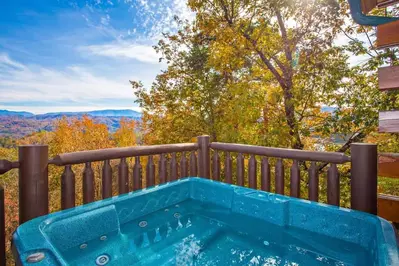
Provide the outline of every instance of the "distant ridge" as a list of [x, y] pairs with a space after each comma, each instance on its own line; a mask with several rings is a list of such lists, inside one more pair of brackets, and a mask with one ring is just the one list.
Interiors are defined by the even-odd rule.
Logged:
[[0, 110], [0, 116], [11, 116], [30, 117], [34, 117], [38, 119], [55, 118], [65, 116], [80, 116], [87, 115], [95, 117], [127, 117], [137, 119], [141, 119], [141, 113], [136, 111], [130, 110], [131, 109], [117, 110], [109, 109], [107, 110], [99, 110], [76, 112], [54, 112], [36, 115], [32, 113], [23, 111], [16, 111]]
[[28, 112], [16, 112], [5, 110], [0, 110], [0, 137], [12, 137], [16, 139], [42, 130], [51, 131], [54, 129], [55, 122], [63, 117], [76, 118], [80, 119], [84, 115], [91, 117], [91, 119], [97, 123], [101, 123], [106, 125], [109, 131], [114, 132], [120, 127], [120, 123], [122, 119], [141, 121], [142, 113], [128, 109], [124, 110], [109, 110], [97, 110], [85, 112], [56, 112], [36, 115]]
[[34, 114], [29, 112], [21, 111], [12, 111], [4, 110], [0, 110], [0, 116], [18, 116], [27, 117], [34, 116]]
[[141, 118], [141, 113], [136, 111], [130, 110], [131, 109], [117, 110], [109, 109], [107, 110], [96, 110], [84, 112], [55, 112], [37, 115], [36, 115], [39, 119], [42, 118], [46, 118], [64, 116], [80, 116], [87, 115], [95, 117], [123, 117], [136, 118]]

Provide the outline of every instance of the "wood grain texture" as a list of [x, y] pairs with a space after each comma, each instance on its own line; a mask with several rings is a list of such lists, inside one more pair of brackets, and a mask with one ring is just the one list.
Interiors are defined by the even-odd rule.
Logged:
[[377, 5], [377, 0], [362, 0], [361, 3], [362, 10], [364, 14], [366, 14], [376, 7]]
[[224, 170], [225, 180], [223, 180], [227, 183], [232, 184], [232, 159], [229, 152], [225, 152], [225, 161]]
[[284, 167], [283, 160], [280, 158], [278, 158], [275, 165], [275, 192], [278, 194], [284, 195]]
[[396, 22], [393, 22], [377, 26], [377, 48], [380, 49], [399, 45], [399, 21], [394, 21]]
[[378, 216], [379, 216], [389, 221], [397, 223], [399, 222], [399, 197], [395, 196], [380, 194], [378, 196]]
[[399, 132], [399, 111], [382, 111], [380, 112], [379, 113], [379, 132], [382, 132], [395, 133]]
[[399, 2], [397, 1], [399, 0], [377, 0], [377, 6], [378, 8], [387, 7], [392, 5]]
[[328, 204], [338, 206], [340, 206], [340, 189], [339, 172], [337, 167], [336, 164], [331, 164], [327, 172], [327, 200]]
[[399, 158], [395, 157], [379, 155], [378, 162], [378, 176], [388, 177], [395, 178], [399, 178]]
[[378, 68], [378, 75], [379, 89], [382, 90], [395, 90], [399, 89], [399, 66], [392, 66], [388, 67]]
[[195, 151], [191, 152], [190, 157], [190, 176], [195, 177], [193, 176], [197, 176], [197, 158], [195, 152], [193, 152]]
[[270, 166], [268, 160], [268, 158], [264, 157], [263, 156], [261, 163], [261, 188], [263, 191], [267, 191], [270, 192], [271, 181], [270, 174]]
[[242, 154], [243, 153], [239, 153], [237, 157], [237, 185], [240, 186], [244, 186], [244, 176], [245, 172], [244, 157]]
[[85, 168], [84, 168], [82, 181], [83, 183], [82, 188], [83, 186], [83, 202], [84, 204], [89, 203], [94, 201], [95, 197], [95, 189], [94, 191], [95, 186], [94, 175], [94, 171], [92, 170], [91, 163], [89, 162], [85, 164]]
[[254, 155], [251, 155], [249, 162], [248, 177], [249, 187], [255, 189], [257, 189], [257, 163], [256, 159]]
[[128, 165], [126, 161], [126, 158], [121, 158], [120, 163], [118, 167], [118, 190], [119, 194], [124, 194], [129, 192], [129, 172]]
[[102, 195], [103, 199], [104, 199], [112, 197], [112, 168], [110, 164], [110, 160], [105, 160], [103, 165], [102, 172]]
[[220, 158], [218, 153], [215, 149], [212, 161], [212, 169], [213, 167], [212, 174], [212, 179], [218, 181], [220, 180], [221, 172], [221, 167]]

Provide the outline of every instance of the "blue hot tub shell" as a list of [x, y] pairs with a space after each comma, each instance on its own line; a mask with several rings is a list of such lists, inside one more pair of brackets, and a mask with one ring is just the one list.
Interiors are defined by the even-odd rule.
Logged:
[[[389, 222], [376, 216], [361, 212], [279, 195], [236, 186], [200, 178], [187, 178], [126, 194], [36, 218], [19, 226], [13, 236], [13, 251], [18, 265], [68, 265], [63, 256], [64, 251], [101, 236], [117, 234], [123, 224], [175, 204], [191, 199], [206, 203], [211, 203], [227, 209], [234, 213], [247, 215], [284, 228], [295, 228], [348, 242], [368, 249], [372, 253], [373, 261], [369, 265], [399, 265], [398, 252], [394, 230]], [[38, 252], [44, 253], [45, 257], [39, 262], [32, 264], [26, 262], [28, 256]]]

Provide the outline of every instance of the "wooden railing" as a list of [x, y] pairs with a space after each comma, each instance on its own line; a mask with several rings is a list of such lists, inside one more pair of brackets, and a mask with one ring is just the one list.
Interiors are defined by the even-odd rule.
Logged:
[[261, 156], [260, 181], [261, 189], [265, 191], [271, 191], [271, 168], [269, 162], [270, 157], [277, 158], [274, 169], [275, 173], [275, 193], [284, 195], [285, 179], [283, 159], [289, 159], [293, 160], [290, 170], [290, 196], [300, 198], [300, 171], [299, 162], [312, 161], [308, 171], [309, 179], [309, 200], [315, 201], [319, 201], [319, 167], [315, 161], [332, 163], [327, 172], [328, 186], [328, 194], [327, 196], [329, 204], [339, 206], [339, 176], [336, 164], [350, 162], [350, 158], [344, 154], [340, 153], [331, 153], [312, 151], [293, 150], [236, 144], [216, 143], [211, 143], [210, 148], [214, 149], [213, 160], [213, 179], [220, 180], [220, 166], [219, 151], [225, 151], [225, 174], [226, 182], [231, 183], [232, 170], [231, 157], [230, 152], [237, 153], [237, 184], [244, 187], [244, 158], [243, 154], [249, 154], [248, 173], [248, 185], [250, 188], [257, 189], [257, 164], [256, 155]]
[[[112, 168], [109, 160], [118, 159], [120, 160], [118, 167], [118, 194], [123, 194], [133, 190], [137, 190], [142, 188], [142, 166], [139, 158], [143, 156], [148, 156], [147, 165], [145, 166], [146, 172], [145, 180], [147, 188], [156, 184], [155, 180], [156, 172], [155, 173], [154, 155], [159, 155], [158, 175], [159, 179], [158, 184], [175, 180], [179, 177], [185, 177], [189, 176], [188, 160], [191, 161], [190, 175], [197, 176], [196, 156], [195, 152], [198, 148], [198, 145], [194, 143], [188, 143], [184, 144], [159, 145], [149, 146], [142, 146], [123, 148], [104, 149], [61, 154], [52, 159], [49, 163], [59, 166], [64, 166], [64, 171], [61, 177], [61, 208], [64, 209], [75, 207], [75, 175], [72, 169], [72, 165], [79, 164], [85, 164], [83, 175], [83, 203], [94, 202], [94, 173], [90, 163], [94, 162], [103, 161], [102, 174], [102, 199], [108, 198], [113, 195], [112, 186]], [[129, 189], [129, 167], [126, 159], [131, 157], [135, 157], [135, 162], [132, 171], [133, 189]], [[178, 171], [178, 162], [176, 157], [176, 153], [181, 153], [180, 164], [180, 171]], [[166, 159], [166, 154], [171, 154], [171, 159], [169, 164]], [[190, 159], [187, 159], [186, 152], [191, 152]], [[168, 163], [170, 171], [168, 176]]]
[[[295, 150], [236, 144], [210, 142], [209, 136], [199, 136], [196, 143], [141, 146], [85, 151], [60, 154], [52, 159], [48, 159], [48, 147], [43, 145], [19, 146], [19, 158], [17, 162], [12, 162], [5, 160], [0, 160], [0, 175], [14, 168], [19, 168], [19, 223], [24, 222], [49, 212], [48, 166], [52, 165], [65, 167], [61, 177], [61, 209], [73, 208], [76, 204], [75, 175], [72, 165], [83, 165], [82, 178], [83, 203], [88, 203], [95, 200], [95, 175], [91, 164], [95, 162], [102, 162], [101, 185], [101, 195], [103, 199], [108, 198], [115, 194], [122, 194], [143, 188], [143, 182], [147, 187], [171, 181], [188, 176], [197, 176], [239, 185], [266, 191], [272, 191], [271, 182], [272, 177], [269, 159], [275, 160], [274, 169], [274, 193], [285, 194], [285, 176], [284, 161], [291, 160], [289, 186], [289, 196], [300, 197], [301, 166], [306, 161], [310, 161], [308, 188], [308, 200], [319, 201], [319, 170], [327, 165], [327, 203], [339, 206], [340, 198], [339, 174], [337, 164], [351, 163], [351, 208], [375, 214], [377, 213], [377, 152], [376, 145], [370, 144], [351, 144], [351, 157], [341, 153]], [[117, 180], [117, 193], [113, 189], [113, 180], [111, 160], [119, 160]], [[142, 157], [147, 157], [147, 162], [145, 166], [145, 178], [143, 174]], [[249, 156], [247, 172], [245, 165], [245, 156]], [[134, 158], [134, 165], [129, 165], [129, 158]], [[4, 220], [4, 212], [0, 205], [0, 214]], [[258, 174], [258, 161], [260, 161], [260, 173]], [[0, 218], [0, 228], [3, 232], [2, 225]], [[34, 209], [31, 202], [36, 202]], [[0, 199], [2, 195], [0, 190]]]

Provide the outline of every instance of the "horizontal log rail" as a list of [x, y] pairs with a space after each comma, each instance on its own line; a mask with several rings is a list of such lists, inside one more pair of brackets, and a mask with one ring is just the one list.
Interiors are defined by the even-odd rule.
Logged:
[[[103, 200], [110, 197], [115, 194], [113, 190], [113, 183], [115, 183], [113, 167], [110, 160], [119, 160], [117, 167], [117, 194], [122, 194], [163, 183], [189, 176], [189, 161], [190, 163], [190, 175], [197, 176], [197, 160], [196, 153], [199, 149], [198, 143], [184, 143], [182, 144], [173, 144], [161, 145], [141, 146], [85, 151], [60, 154], [53, 159], [48, 163], [60, 166], [64, 166], [64, 171], [61, 177], [61, 208], [64, 209], [75, 207], [75, 174], [71, 166], [77, 164], [84, 164], [83, 177], [83, 195], [84, 203], [94, 202], [95, 198], [95, 176], [92, 166], [92, 162], [102, 162], [101, 179], [101, 192]], [[133, 158], [135, 164], [129, 165], [127, 158]], [[147, 157], [147, 163], [143, 165], [142, 157]], [[130, 187], [129, 183], [130, 177], [134, 187]], [[158, 160], [158, 172], [156, 172], [156, 163]], [[191, 152], [188, 159], [187, 152]], [[177, 153], [181, 153], [179, 159]]]
[[[343, 153], [330, 152], [308, 151], [237, 144], [211, 142], [208, 147], [213, 150], [212, 167], [212, 178], [216, 180], [221, 180], [222, 165], [219, 152], [224, 152], [225, 155], [224, 170], [227, 174], [225, 178], [225, 182], [232, 183], [232, 161], [230, 153], [237, 153], [236, 158], [236, 173], [234, 183], [240, 186], [247, 184], [251, 188], [256, 189], [260, 188], [266, 191], [271, 191], [271, 179], [274, 178], [274, 192], [278, 194], [286, 195], [286, 183], [289, 183], [289, 195], [293, 197], [301, 198], [300, 191], [300, 187], [301, 181], [305, 182], [308, 190], [308, 195], [307, 199], [318, 202], [320, 185], [319, 174], [320, 167], [315, 162], [326, 162], [329, 166], [326, 174], [327, 180], [327, 203], [333, 205], [340, 206], [340, 177], [337, 164], [351, 163], [351, 208], [358, 210], [375, 214], [377, 213], [377, 145], [371, 144], [355, 143], [351, 144], [351, 158]], [[309, 161], [312, 163], [308, 169], [307, 178], [302, 179], [299, 164], [303, 161]], [[257, 183], [258, 173], [257, 160], [256, 155], [260, 157], [260, 184]], [[269, 158], [276, 158], [273, 168], [269, 163]], [[285, 160], [291, 160], [290, 168], [286, 169]], [[248, 164], [245, 164], [246, 154], [249, 154]], [[248, 170], [246, 173], [246, 166], [248, 165]], [[274, 175], [270, 174], [274, 169]]]
[[325, 162], [342, 164], [343, 163], [350, 162], [351, 158], [343, 153], [331, 152], [308, 151], [292, 149], [276, 148], [249, 145], [212, 142], [209, 147], [216, 150], [224, 151], [258, 155], [277, 158], [291, 159], [295, 160], [306, 161], [310, 161]]
[[[350, 162], [351, 172], [351, 208], [373, 214], [377, 214], [377, 146], [372, 144], [351, 143], [351, 157], [342, 153], [298, 150], [238, 144], [211, 142], [209, 136], [199, 136], [196, 143], [188, 143], [130, 147], [83, 151], [60, 154], [49, 160], [47, 145], [18, 146], [18, 161], [0, 160], [0, 175], [15, 168], [19, 168], [19, 222], [21, 223], [48, 213], [49, 209], [49, 185], [48, 165], [62, 166], [64, 170], [60, 177], [61, 181], [61, 209], [76, 207], [76, 189], [77, 185], [82, 187], [83, 204], [96, 201], [100, 195], [102, 199], [190, 176], [196, 176], [263, 190], [301, 198], [301, 184], [307, 186], [309, 200], [319, 201], [320, 174], [318, 162], [330, 164], [326, 172], [327, 180], [327, 202], [332, 205], [340, 206], [340, 177], [337, 165]], [[311, 161], [310, 167], [305, 174], [300, 167], [302, 161]], [[81, 167], [73, 166], [81, 163]], [[0, 242], [4, 239], [0, 234]], [[82, 177], [77, 180], [76, 175]], [[307, 175], [305, 179], [300, 175]], [[83, 183], [76, 184], [76, 180]], [[32, 202], [36, 203], [32, 209]], [[0, 215], [5, 212], [0, 210]]]
[[0, 175], [5, 173], [11, 170], [12, 169], [19, 168], [19, 162], [13, 162], [6, 160], [0, 160]]
[[114, 148], [94, 150], [74, 152], [70, 153], [66, 153], [58, 155], [48, 162], [52, 164], [59, 166], [71, 165], [76, 164], [116, 159], [140, 156], [154, 155], [158, 154], [189, 151], [194, 151], [198, 149], [198, 144], [194, 143], [184, 143], [182, 144], [170, 144], [162, 145], [140, 146], [135, 146], [123, 148]]
[[[226, 172], [225, 182], [232, 183], [232, 161], [230, 153], [237, 153], [236, 160], [236, 181], [237, 185], [242, 186], [247, 183], [250, 188], [257, 189], [260, 185], [260, 189], [271, 192], [271, 173], [274, 169], [274, 193], [285, 195], [285, 183], [289, 181], [289, 195], [293, 197], [301, 198], [301, 180], [306, 180], [301, 178], [300, 161], [312, 161], [308, 172], [308, 178], [307, 182], [308, 190], [308, 199], [312, 201], [319, 201], [319, 166], [315, 163], [322, 161], [330, 164], [327, 174], [328, 183], [327, 202], [332, 205], [340, 206], [340, 198], [339, 175], [336, 163], [344, 163], [350, 161], [350, 158], [342, 153], [317, 152], [289, 149], [273, 148], [239, 144], [217, 143], [212, 143], [208, 146], [214, 150], [212, 162], [212, 178], [219, 181], [221, 177], [221, 162], [219, 154], [221, 151], [225, 153], [224, 171]], [[285, 167], [284, 160], [292, 160], [292, 165], [288, 170], [290, 178], [286, 181], [285, 174]], [[249, 154], [248, 165], [248, 182], [246, 182], [245, 169], [245, 158], [244, 154]], [[260, 179], [259, 186], [257, 181], [258, 175], [257, 160], [256, 155], [261, 156], [260, 161]], [[277, 158], [273, 168], [269, 163], [269, 157]]]

